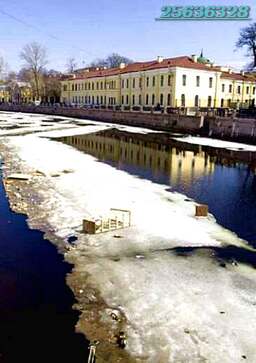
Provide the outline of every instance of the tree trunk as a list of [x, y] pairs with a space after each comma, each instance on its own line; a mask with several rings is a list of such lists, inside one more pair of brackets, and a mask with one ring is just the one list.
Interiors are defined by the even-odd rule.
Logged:
[[36, 92], [36, 97], [38, 101], [39, 99], [39, 85], [38, 74], [35, 70], [34, 73], [35, 82]]

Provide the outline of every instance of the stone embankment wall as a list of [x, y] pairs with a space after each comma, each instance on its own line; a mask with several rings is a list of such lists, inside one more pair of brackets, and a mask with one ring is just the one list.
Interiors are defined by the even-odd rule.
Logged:
[[158, 130], [195, 134], [228, 140], [248, 142], [256, 144], [256, 119], [228, 117], [190, 116], [175, 114], [152, 113], [129, 111], [119, 111], [95, 109], [68, 108], [54, 107], [42, 107], [38, 106], [2, 104], [0, 107], [0, 111], [9, 111], [35, 113], [79, 118], [84, 119], [101, 121], [140, 127], [145, 127]]
[[229, 139], [240, 141], [250, 142], [254, 144], [256, 143], [256, 119], [240, 118], [234, 118], [216, 117], [214, 118], [208, 118], [204, 121], [208, 123], [209, 136], [214, 137], [220, 138]]
[[159, 130], [174, 131], [182, 132], [197, 133], [203, 125], [203, 117], [189, 116], [171, 114], [153, 113], [116, 111], [108, 110], [91, 109], [69, 108], [61, 108], [33, 106], [19, 105], [4, 105], [0, 105], [0, 111], [9, 111], [24, 112], [55, 115], [71, 117], [115, 123], [141, 127], [146, 127]]

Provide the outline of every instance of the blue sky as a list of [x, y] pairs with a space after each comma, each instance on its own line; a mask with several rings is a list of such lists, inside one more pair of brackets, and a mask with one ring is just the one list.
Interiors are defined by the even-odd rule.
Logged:
[[[247, 62], [243, 50], [234, 52], [234, 45], [239, 33], [240, 28], [249, 24], [249, 21], [233, 22], [158, 22], [154, 19], [160, 15], [160, 8], [165, 5], [250, 5], [251, 9], [252, 20], [256, 20], [256, 6], [254, 0], [221, 0], [217, 1], [195, 0], [163, 0], [126, 0], [96, 0], [92, 1], [84, 0], [69, 1], [63, 0], [12, 0], [4, 1], [0, 0], [0, 53], [6, 60], [12, 69], [18, 69], [22, 64], [19, 58], [19, 52], [24, 45], [32, 41], [36, 41], [44, 45], [48, 49], [49, 68], [64, 70], [68, 57], [74, 57], [81, 66], [99, 57], [103, 57], [114, 51], [136, 60], [154, 59], [158, 54], [167, 57], [197, 53], [203, 48], [206, 56], [219, 64], [228, 64], [232, 66], [241, 66]], [[27, 25], [5, 15], [1, 12], [6, 12], [19, 20], [24, 21]]]

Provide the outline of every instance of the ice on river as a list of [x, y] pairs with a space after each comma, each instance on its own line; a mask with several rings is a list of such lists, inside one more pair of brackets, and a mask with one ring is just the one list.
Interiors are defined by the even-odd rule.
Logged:
[[[225, 269], [210, 252], [199, 251], [191, 256], [179, 256], [169, 250], [175, 247], [198, 246], [215, 246], [219, 247], [230, 244], [244, 247], [243, 242], [236, 235], [217, 224], [213, 216], [203, 219], [194, 217], [195, 202], [187, 199], [185, 195], [173, 192], [170, 187], [156, 184], [121, 171], [67, 145], [35, 135], [15, 136], [3, 139], [15, 159], [20, 163], [22, 171], [28, 173], [35, 170], [43, 172], [46, 176], [35, 179], [42, 199], [41, 211], [58, 236], [65, 238], [79, 229], [83, 218], [105, 215], [111, 207], [132, 210], [132, 228], [118, 231], [122, 238], [115, 238], [111, 232], [99, 235], [80, 238], [76, 249], [72, 253], [77, 257], [76, 269], [89, 273], [91, 282], [110, 306], [123, 311], [127, 319], [128, 350], [139, 362], [158, 363], [172, 362], [187, 363], [209, 362], [214, 363], [236, 363], [245, 361], [252, 363], [256, 362], [256, 351], [254, 339], [256, 332], [256, 276], [254, 268], [241, 264], [236, 265], [228, 264]], [[33, 224], [33, 218], [28, 222]]]
[[256, 146], [242, 143], [233, 142], [215, 139], [200, 137], [192, 136], [188, 135], [190, 136], [180, 137], [172, 137], [172, 139], [179, 141], [198, 145], [207, 146], [218, 148], [222, 148], [237, 151], [250, 151], [255, 152], [256, 150]]

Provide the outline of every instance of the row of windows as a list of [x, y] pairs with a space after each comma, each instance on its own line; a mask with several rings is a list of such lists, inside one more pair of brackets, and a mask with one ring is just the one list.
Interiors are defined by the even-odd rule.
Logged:
[[[71, 91], [95, 90], [93, 89], [100, 90], [107, 89], [107, 84], [109, 89], [116, 89], [116, 81], [105, 82], [101, 81], [102, 82], [90, 82], [75, 84], [71, 85]], [[132, 82], [132, 88], [136, 88], [137, 84], [139, 85], [139, 88], [142, 88], [142, 78], [137, 79], [133, 77]], [[122, 88], [129, 88], [130, 80], [128, 79], [124, 80], [123, 78], [122, 83]], [[182, 85], [185, 86], [187, 85], [187, 76], [183, 74], [182, 79]], [[200, 76], [196, 76], [196, 86], [200, 88]], [[154, 88], [156, 84], [156, 77], [153, 75], [151, 84]], [[160, 86], [163, 87], [165, 78], [163, 75], [160, 78]], [[213, 88], [213, 79], [211, 76], [209, 79], [209, 88]], [[148, 76], [146, 79], [146, 87], [150, 87], [150, 79]], [[241, 85], [237, 85], [237, 94], [241, 94], [241, 89], [242, 91]], [[233, 92], [233, 87], [231, 83], [228, 88], [228, 92], [231, 93]], [[171, 75], [168, 75], [168, 86], [171, 86]], [[246, 94], [250, 94], [250, 88], [248, 85], [246, 88]], [[69, 86], [65, 85], [63, 87], [63, 91], [67, 91]], [[225, 92], [225, 84], [222, 84], [222, 92]], [[255, 87], [253, 87], [253, 94], [255, 94]]]
[[[147, 88], [151, 86], [154, 87], [156, 86], [156, 76], [152, 76], [154, 77], [146, 77], [146, 86]], [[142, 88], [142, 78], [136, 79], [138, 78], [134, 78], [131, 80], [131, 84], [132, 88], [136, 88], [138, 84], [139, 88]], [[129, 88], [130, 84], [130, 80], [128, 79], [125, 80], [123, 79], [121, 84], [122, 88]], [[160, 78], [160, 86], [163, 87], [165, 86], [166, 81], [166, 77], [163, 75], [161, 75]], [[173, 76], [169, 75], [167, 77], [167, 85], [170, 86], [171, 86], [171, 81], [172, 77]]]
[[[72, 101], [73, 103], [84, 104], [106, 104], [107, 98], [106, 96], [73, 96]], [[115, 105], [116, 103], [116, 98], [114, 97], [108, 97], [108, 104], [111, 105]]]
[[[92, 90], [96, 89], [97, 90], [101, 89], [101, 90], [109, 88], [110, 89], [116, 89], [116, 81], [105, 82], [101, 81], [102, 82], [89, 82], [74, 84], [71, 85], [71, 91], [75, 91]], [[68, 91], [68, 86], [66, 85], [63, 86], [63, 90], [64, 92]]]
[[[183, 75], [182, 78], [182, 85], [185, 86], [187, 85], [187, 75]], [[196, 86], [199, 87], [200, 87], [200, 76], [196, 76]], [[211, 77], [209, 77], [209, 88], [212, 88], [213, 86], [213, 78]]]
[[[110, 81], [108, 84], [105, 80], [100, 82], [89, 82], [74, 84], [71, 85], [71, 91], [76, 91], [91, 90], [107, 89], [107, 85], [109, 85], [109, 89], [116, 89], [116, 81]], [[121, 87], [124, 88], [129, 88], [131, 83], [132, 88], [136, 88], [137, 86], [142, 89], [142, 78], [136, 79], [138, 78], [132, 78], [134, 79], [129, 80], [131, 79], [122, 80]], [[153, 88], [154, 87], [156, 86], [156, 78], [154, 75], [150, 83], [150, 77], [146, 77], [146, 87], [150, 87], [151, 84]], [[165, 79], [164, 75], [161, 75], [160, 80], [160, 85], [162, 88], [165, 84]], [[171, 75], [168, 75], [167, 80], [167, 85], [171, 87]], [[68, 91], [68, 86], [64, 84], [63, 89], [64, 92]]]
[[[122, 96], [122, 104], [125, 104], [129, 105], [129, 95], [125, 95], [127, 96]], [[151, 97], [151, 103], [153, 106], [157, 103], [155, 94], [152, 94]], [[160, 106], [164, 105], [164, 94], [160, 94], [159, 101]], [[171, 94], [168, 94], [166, 97], [166, 102], [169, 107], [171, 104]], [[136, 96], [132, 94], [131, 99], [132, 105], [135, 105], [136, 103]], [[150, 98], [148, 94], [146, 94], [145, 100], [145, 104], [148, 105], [149, 105]], [[138, 104], [141, 105], [142, 105], [142, 98], [140, 94], [138, 97]]]
[[[86, 104], [106, 104], [107, 98], [106, 96], [73, 96], [72, 101], [73, 103]], [[137, 100], [139, 105], [142, 105], [142, 97], [140, 94], [137, 98], [136, 95], [132, 95], [131, 98], [132, 105], [135, 105]], [[122, 96], [122, 104], [124, 104], [129, 105], [130, 99], [129, 95], [125, 95], [127, 96]], [[109, 97], [108, 100], [108, 104], [113, 105], [117, 104], [116, 103], [116, 98], [114, 97]], [[151, 99], [151, 105], [155, 105], [157, 100], [155, 94], [152, 94]], [[164, 105], [164, 94], [160, 94], [159, 101], [160, 106]], [[171, 104], [171, 94], [166, 95], [166, 102], [169, 107]], [[146, 95], [145, 104], [149, 105], [150, 98], [148, 94]]]
[[[241, 94], [241, 85], [240, 85], [238, 86], [237, 87], [237, 94]], [[233, 87], [230, 83], [228, 90], [229, 88], [229, 93], [232, 93], [233, 89]], [[250, 92], [250, 88], [248, 85], [246, 88], [246, 94], [249, 94]], [[222, 92], [225, 92], [225, 84], [222, 84]], [[252, 92], [254, 95], [255, 93], [255, 87], [253, 87]]]

